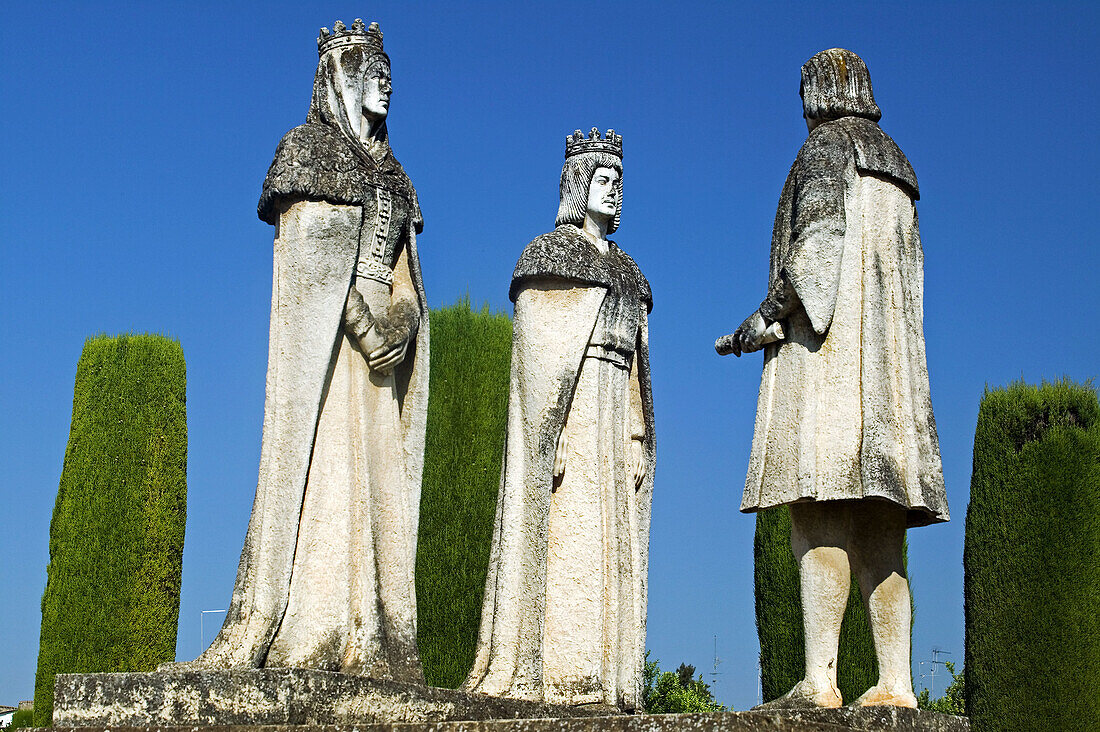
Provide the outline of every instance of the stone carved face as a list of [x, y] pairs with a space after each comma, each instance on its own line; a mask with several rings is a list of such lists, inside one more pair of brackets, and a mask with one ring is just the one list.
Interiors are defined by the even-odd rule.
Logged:
[[594, 171], [589, 188], [587, 204], [587, 213], [594, 219], [607, 220], [615, 216], [618, 205], [619, 189], [617, 185], [620, 175], [615, 169], [604, 167], [599, 167]]
[[392, 88], [390, 68], [387, 63], [380, 61], [370, 65], [364, 76], [362, 99], [362, 113], [365, 118], [375, 122], [383, 119], [387, 116]]

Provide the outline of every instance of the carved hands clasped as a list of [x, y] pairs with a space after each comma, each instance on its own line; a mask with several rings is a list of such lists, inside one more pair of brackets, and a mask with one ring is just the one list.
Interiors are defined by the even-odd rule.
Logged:
[[371, 369], [382, 374], [388, 374], [404, 361], [409, 343], [415, 334], [419, 321], [419, 314], [414, 304], [404, 300], [398, 300], [391, 305], [385, 315], [373, 315], [358, 290], [353, 287], [349, 291], [345, 311], [346, 330], [355, 338]]

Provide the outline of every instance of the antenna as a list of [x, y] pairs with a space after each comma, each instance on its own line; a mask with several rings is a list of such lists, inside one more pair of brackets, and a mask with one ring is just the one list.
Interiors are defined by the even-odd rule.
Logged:
[[717, 700], [717, 686], [721, 672], [719, 671], [719, 667], [721, 660], [717, 653], [717, 635], [713, 635], [714, 641], [713, 669], [710, 673], [711, 679], [712, 694]]
[[[932, 648], [932, 660], [929, 662], [921, 662], [920, 666], [924, 663], [929, 663], [930, 669], [927, 675], [930, 677], [930, 697], [934, 697], [935, 689], [935, 677], [937, 664], [946, 666], [946, 661], [940, 660], [940, 655], [951, 655], [951, 652], [935, 647]], [[921, 674], [922, 678], [926, 674]]]

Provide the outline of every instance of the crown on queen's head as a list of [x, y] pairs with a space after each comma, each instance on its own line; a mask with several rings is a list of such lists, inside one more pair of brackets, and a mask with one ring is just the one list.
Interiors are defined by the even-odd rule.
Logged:
[[566, 158], [583, 153], [600, 151], [611, 154], [622, 159], [622, 135], [616, 134], [613, 129], [609, 129], [604, 137], [601, 137], [597, 127], [593, 127], [586, 138], [579, 129], [566, 138], [566, 147], [565, 154]]
[[319, 55], [336, 48], [354, 45], [364, 45], [379, 53], [383, 53], [383, 35], [377, 22], [373, 22], [367, 27], [362, 19], [357, 18], [349, 29], [340, 21], [335, 22], [331, 34], [328, 28], [322, 27], [317, 41]]

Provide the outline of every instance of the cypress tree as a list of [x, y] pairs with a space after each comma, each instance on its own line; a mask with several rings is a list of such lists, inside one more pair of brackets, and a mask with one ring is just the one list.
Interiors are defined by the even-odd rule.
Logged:
[[1020, 729], [1095, 730], [1100, 728], [1100, 405], [1091, 385], [1077, 385], [1066, 380], [1034, 387], [1019, 382], [1001, 390], [986, 391], [982, 399], [975, 434], [970, 502], [967, 513], [964, 557], [966, 709], [974, 731]]
[[124, 335], [117, 337], [98, 336], [87, 339], [77, 368], [70, 433], [51, 524], [46, 588], [42, 599], [42, 620], [33, 717], [36, 726], [49, 726], [52, 719], [54, 675], [58, 673], [152, 670], [175, 655], [186, 506], [185, 358], [178, 342], [156, 335]]
[[[755, 605], [760, 651], [761, 688], [764, 702], [775, 699], [789, 691], [804, 675], [804, 633], [798, 569], [791, 546], [791, 522], [788, 507], [780, 506], [757, 513], [754, 554]], [[872, 635], [857, 579], [852, 575], [849, 599], [841, 629], [837, 665], [837, 682], [845, 702], [852, 702], [878, 681], [878, 670]]]
[[430, 390], [416, 572], [419, 650], [428, 685], [457, 688], [473, 665], [493, 527], [504, 440], [512, 335], [511, 320], [505, 313], [490, 313], [487, 305], [475, 313], [466, 297], [453, 306], [431, 312]]

